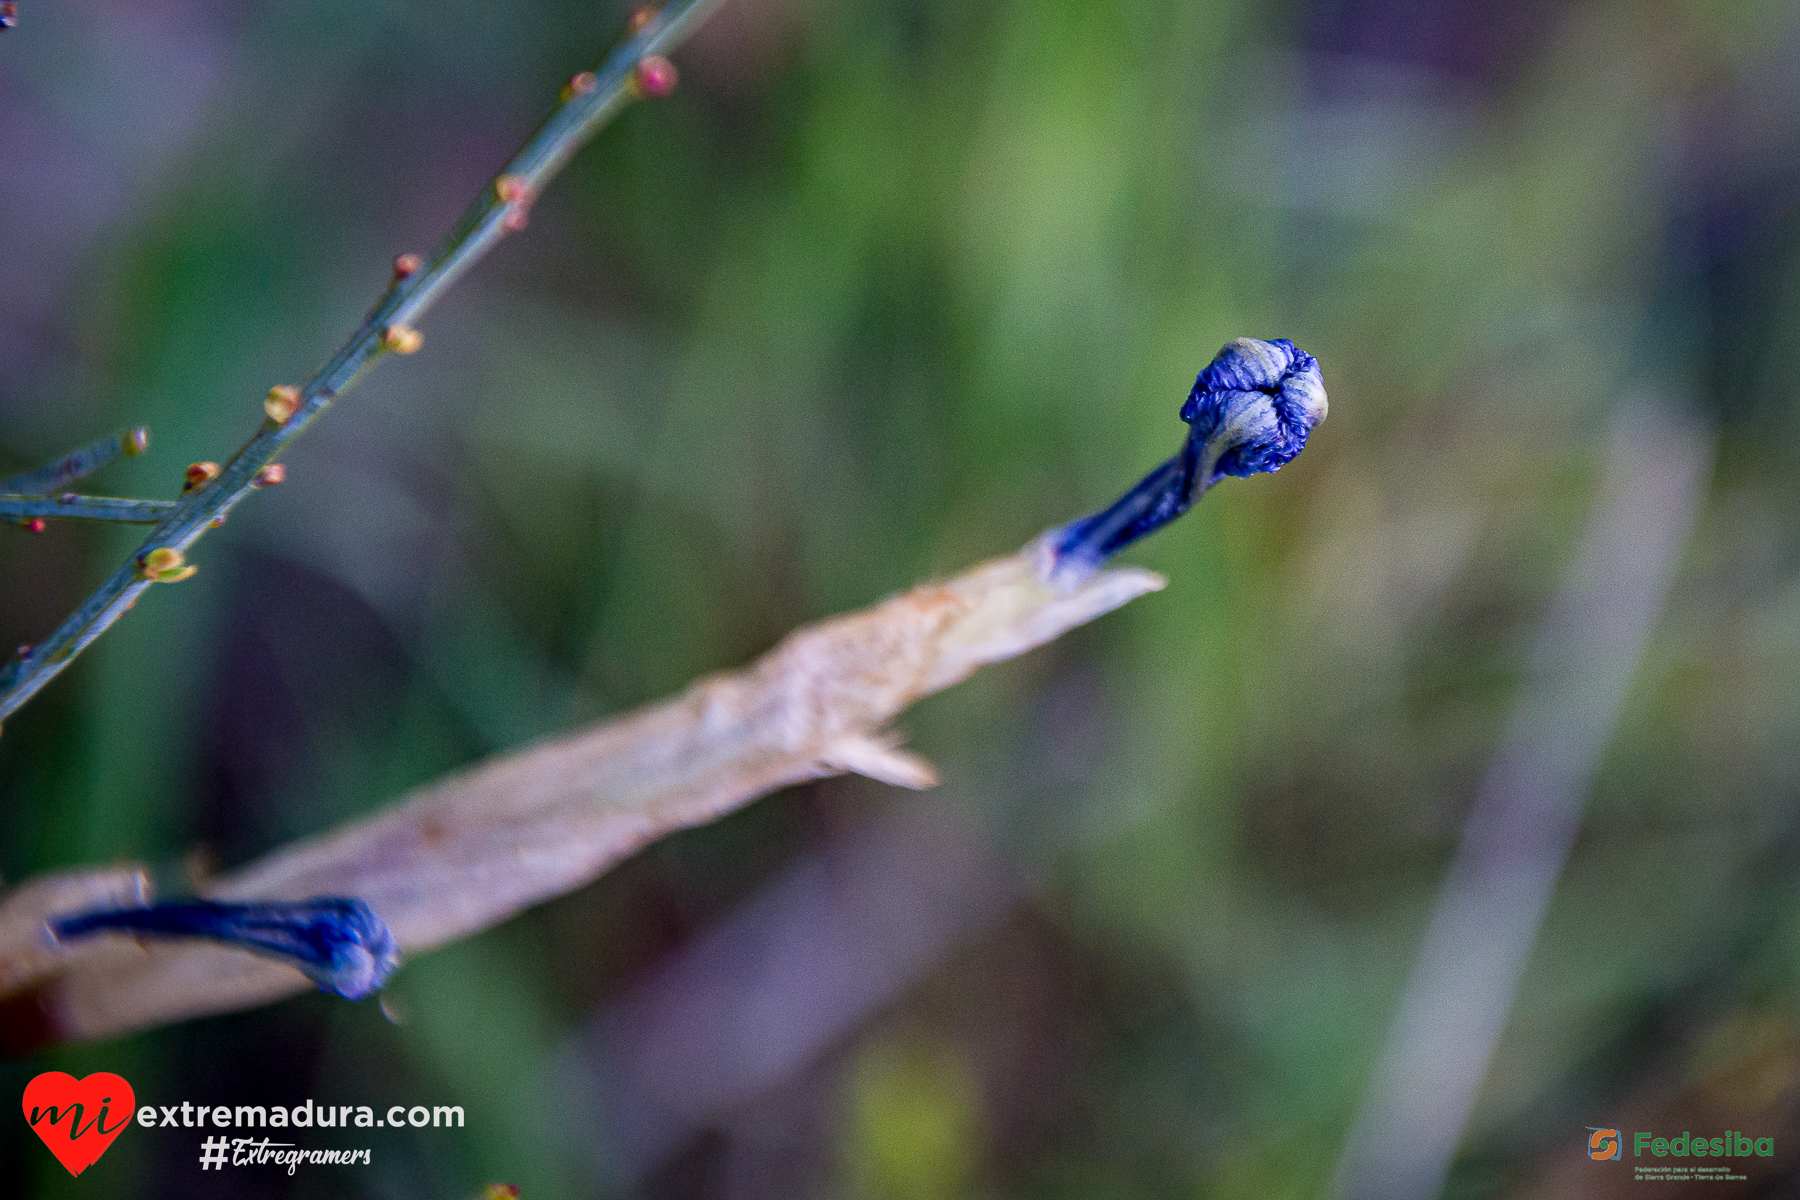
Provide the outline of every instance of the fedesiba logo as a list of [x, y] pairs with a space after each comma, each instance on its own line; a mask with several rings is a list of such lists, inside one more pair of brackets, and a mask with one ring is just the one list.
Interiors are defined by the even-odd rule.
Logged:
[[1622, 1140], [1619, 1129], [1588, 1127], [1590, 1131], [1588, 1142], [1588, 1156], [1595, 1160], [1616, 1160], [1621, 1158], [1622, 1148]]
[[[1663, 1136], [1648, 1132], [1634, 1132], [1631, 1138], [1633, 1159], [1648, 1156], [1656, 1158], [1768, 1158], [1774, 1156], [1774, 1138], [1757, 1137], [1738, 1131], [1727, 1131], [1719, 1136], [1695, 1135], [1685, 1130], [1675, 1136]], [[1585, 1150], [1590, 1159], [1601, 1161], [1621, 1160], [1624, 1138], [1621, 1129], [1588, 1127], [1589, 1135]]]

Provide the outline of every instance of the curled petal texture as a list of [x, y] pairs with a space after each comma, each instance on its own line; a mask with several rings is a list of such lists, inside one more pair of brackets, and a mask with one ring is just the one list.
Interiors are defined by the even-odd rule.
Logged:
[[1284, 338], [1268, 342], [1240, 337], [1227, 344], [1199, 376], [1179, 415], [1191, 426], [1181, 449], [1111, 506], [1050, 533], [1050, 577], [1066, 586], [1086, 578], [1114, 553], [1184, 513], [1198, 496], [1226, 475], [1243, 476], [1276, 470], [1301, 452], [1313, 427], [1326, 415], [1327, 399], [1316, 361]]
[[1301, 452], [1313, 427], [1327, 415], [1327, 398], [1316, 360], [1284, 338], [1266, 342], [1250, 338], [1238, 338], [1227, 344], [1199, 375], [1180, 416], [1192, 426], [1192, 436], [1217, 445], [1216, 458], [1208, 484], [1225, 475], [1242, 476], [1275, 471]]

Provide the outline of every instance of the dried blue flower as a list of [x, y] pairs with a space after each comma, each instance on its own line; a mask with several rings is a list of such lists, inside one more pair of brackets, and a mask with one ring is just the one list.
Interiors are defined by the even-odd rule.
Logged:
[[1241, 337], [1227, 344], [1200, 375], [1180, 414], [1192, 428], [1191, 437], [1218, 444], [1214, 468], [1205, 486], [1226, 475], [1243, 477], [1262, 472], [1273, 472], [1300, 453], [1312, 428], [1327, 415], [1327, 399], [1316, 360], [1284, 338], [1267, 342]]
[[222, 903], [200, 900], [177, 901], [139, 908], [91, 912], [52, 922], [52, 931], [59, 940], [111, 931], [156, 938], [199, 938], [234, 946], [293, 965], [309, 976], [324, 991], [357, 1000], [380, 988], [399, 960], [391, 931], [366, 903], [355, 898], [320, 897], [292, 903]]
[[1227, 344], [1199, 376], [1179, 415], [1191, 427], [1181, 450], [1106, 509], [1051, 532], [1049, 538], [1053, 561], [1049, 573], [1060, 583], [1078, 582], [1120, 549], [1181, 515], [1220, 478], [1275, 471], [1301, 452], [1313, 427], [1327, 415], [1327, 399], [1316, 360], [1283, 338], [1268, 342], [1240, 337]]

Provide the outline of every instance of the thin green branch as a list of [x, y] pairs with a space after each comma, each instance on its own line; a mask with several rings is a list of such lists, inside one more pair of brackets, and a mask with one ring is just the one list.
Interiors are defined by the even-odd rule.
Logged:
[[142, 452], [148, 445], [148, 429], [139, 427], [81, 448], [38, 470], [0, 480], [0, 493], [12, 495], [41, 495], [60, 491], [122, 455], [131, 456]]
[[51, 520], [107, 520], [132, 525], [154, 525], [175, 509], [175, 500], [124, 500], [118, 497], [80, 497], [71, 490], [58, 497], [9, 497], [0, 494], [0, 520], [31, 520], [34, 516]]
[[78, 519], [155, 525], [177, 506], [175, 502], [92, 496], [65, 493], [58, 497], [0, 494], [0, 519], [15, 520], [46, 519]]
[[265, 403], [266, 421], [215, 477], [178, 500], [135, 553], [51, 634], [0, 671], [0, 721], [19, 708], [130, 607], [152, 581], [185, 578], [181, 565], [187, 549], [255, 489], [260, 473], [378, 359], [388, 352], [410, 353], [419, 347], [415, 324], [443, 292], [508, 232], [522, 228], [533, 199], [574, 153], [633, 98], [664, 93], [673, 83], [672, 69], [657, 56], [679, 44], [722, 0], [683, 0], [662, 11], [634, 14], [633, 31], [594, 71], [574, 77], [561, 101], [508, 165], [472, 203], [453, 229], [423, 261], [409, 255], [398, 258], [392, 283], [347, 342], [310, 381], [297, 388], [276, 388]]

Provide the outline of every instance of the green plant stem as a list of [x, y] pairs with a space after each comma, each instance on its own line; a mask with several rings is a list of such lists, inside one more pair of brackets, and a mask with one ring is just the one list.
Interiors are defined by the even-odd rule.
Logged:
[[32, 518], [63, 519], [79, 519], [155, 525], [176, 507], [176, 502], [143, 500], [69, 494], [60, 497], [0, 494], [0, 519], [25, 520]]
[[19, 708], [130, 608], [149, 585], [141, 565], [157, 549], [184, 552], [255, 489], [257, 477], [386, 351], [388, 330], [412, 328], [441, 294], [508, 232], [508, 216], [521, 211], [520, 202], [501, 200], [497, 181], [510, 177], [523, 186], [526, 205], [583, 144], [635, 96], [634, 75], [641, 59], [676, 47], [722, 0], [685, 0], [657, 13], [601, 62], [587, 91], [572, 89], [490, 185], [486, 186], [416, 272], [394, 280], [350, 338], [311, 380], [299, 387], [299, 406], [284, 423], [268, 419], [213, 480], [178, 500], [133, 555], [48, 636], [0, 671], [0, 721]]
[[148, 429], [140, 427], [81, 448], [38, 470], [0, 480], [0, 493], [15, 495], [41, 495], [61, 491], [71, 484], [121, 456], [139, 454], [148, 444]]

